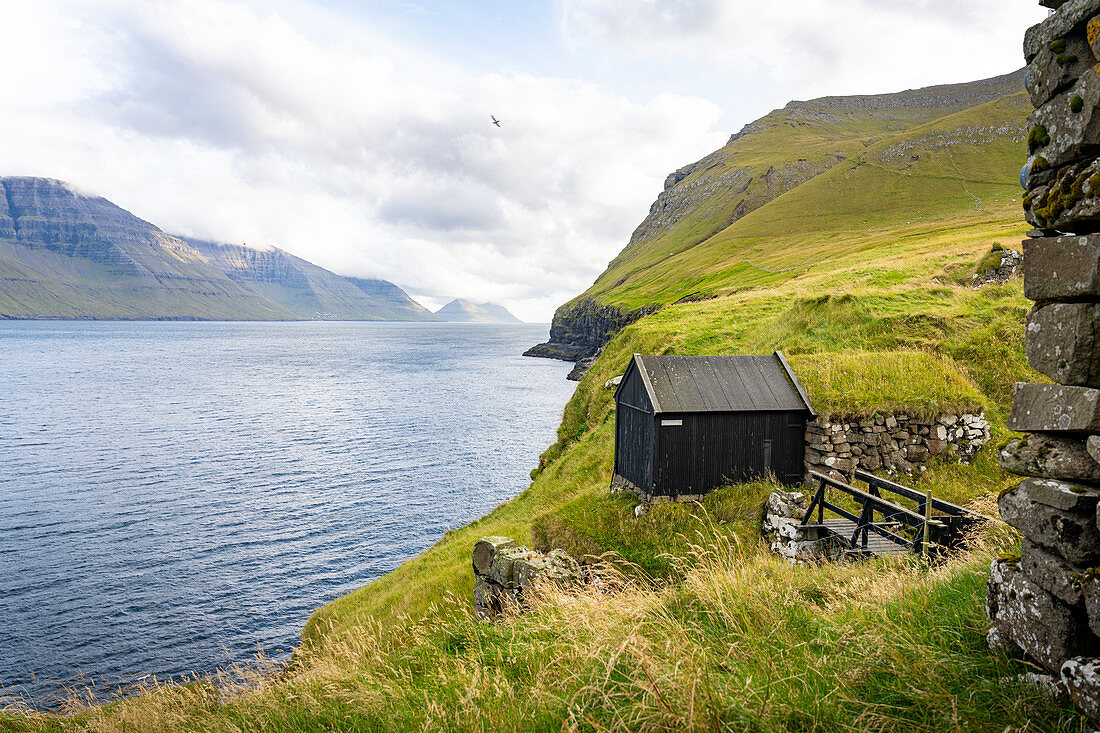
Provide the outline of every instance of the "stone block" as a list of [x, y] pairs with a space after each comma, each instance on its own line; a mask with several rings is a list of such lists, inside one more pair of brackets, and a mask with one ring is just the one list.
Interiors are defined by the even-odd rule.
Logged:
[[1002, 468], [1017, 475], [1073, 481], [1100, 483], [1100, 464], [1087, 452], [1085, 439], [1065, 435], [1034, 433], [1023, 438], [1011, 440], [998, 451], [997, 459]]
[[1100, 723], [1100, 659], [1084, 657], [1075, 657], [1065, 661], [1060, 670], [1061, 680], [1071, 698], [1080, 711], [1090, 718], [1095, 723]]
[[496, 536], [480, 538], [475, 545], [472, 554], [473, 569], [476, 575], [488, 575], [493, 559], [502, 548], [515, 548], [515, 542], [511, 538]]
[[1033, 106], [1037, 108], [1041, 107], [1062, 91], [1070, 87], [1089, 70], [1095, 61], [1093, 52], [1084, 33], [1076, 33], [1062, 39], [1064, 46], [1060, 45], [1042, 47], [1028, 65], [1025, 77], [1025, 85]]
[[[1037, 499], [1031, 495], [1031, 490], [1038, 479], [1028, 479], [1002, 494], [997, 501], [1002, 518], [1034, 543], [1052, 549], [1074, 564], [1084, 565], [1093, 563], [1100, 558], [1100, 530], [1097, 526], [1095, 512], [1060, 509]], [[1041, 487], [1036, 491], [1042, 499], [1052, 500], [1052, 496], [1046, 495]]]
[[484, 576], [475, 576], [474, 597], [475, 607], [481, 608], [494, 612], [499, 612], [506, 601], [508, 594], [505, 589]]
[[1068, 236], [1032, 238], [1024, 241], [1024, 284], [1026, 297], [1036, 301], [1067, 300], [1091, 298], [1100, 300], [1100, 235], [1066, 235]]
[[[1037, 157], [1042, 157], [1046, 169], [1056, 169], [1092, 157], [1100, 144], [1100, 75], [1090, 68], [1095, 63], [1089, 50], [1080, 61], [1089, 63], [1090, 69], [1070, 87], [1059, 93], [1033, 112], [1028, 119], [1028, 153], [1034, 156], [1027, 183], [1029, 188], [1043, 181], [1043, 176], [1035, 177]], [[1062, 58], [1068, 54], [1058, 54]]]
[[1095, 461], [1100, 462], [1100, 436], [1093, 435], [1088, 437], [1086, 444], [1086, 448], [1089, 454]]
[[514, 567], [516, 563], [534, 554], [526, 548], [518, 547], [506, 547], [500, 549], [494, 556], [489, 569], [488, 577], [496, 583], [507, 588], [513, 587], [515, 582], [514, 573]]
[[518, 560], [514, 567], [514, 579], [519, 588], [525, 591], [540, 582], [553, 584], [559, 587], [563, 587], [582, 582], [583, 576], [580, 566], [577, 561], [562, 550], [553, 550], [550, 554]]
[[1034, 308], [1029, 315], [1026, 333], [1026, 355], [1031, 366], [1060, 384], [1082, 386], [1100, 386], [1100, 303], [1054, 303]]
[[1100, 432], [1100, 390], [1083, 387], [1033, 383], [1016, 383], [1014, 390], [1013, 407], [1007, 425], [1010, 430], [1022, 432]]
[[1023, 572], [1017, 562], [998, 560], [992, 563], [989, 583], [987, 590], [986, 609], [990, 619], [998, 630], [1030, 656], [1050, 670], [1058, 672], [1066, 659], [1088, 653], [1092, 650], [1091, 639], [1081, 615], [1033, 582]]
[[1050, 507], [1066, 511], [1085, 513], [1094, 511], [1100, 494], [1100, 489], [1075, 483], [1051, 479], [1035, 478], [1029, 478], [1024, 481], [1030, 499]]
[[1022, 542], [1020, 566], [1030, 580], [1068, 605], [1077, 606], [1082, 603], [1083, 599], [1079, 577], [1086, 567], [1073, 565], [1060, 556], [1024, 538]]
[[1025, 60], [1029, 63], [1042, 51], [1049, 48], [1051, 43], [1057, 40], [1066, 38], [1075, 32], [1084, 36], [1084, 26], [1092, 17], [1100, 13], [1100, 0], [1069, 0], [1060, 5], [1055, 13], [1026, 31], [1023, 46]]
[[930, 457], [930, 453], [927, 447], [917, 444], [913, 444], [906, 447], [906, 458], [911, 461], [924, 462]]
[[[1051, 170], [1040, 176], [1030, 176], [1027, 184], [1030, 190], [1022, 198], [1026, 221], [1041, 229], [1085, 233], [1096, 231], [1100, 224], [1100, 164], [1095, 158], [1070, 163]], [[1025, 259], [1025, 288], [1030, 275]]]

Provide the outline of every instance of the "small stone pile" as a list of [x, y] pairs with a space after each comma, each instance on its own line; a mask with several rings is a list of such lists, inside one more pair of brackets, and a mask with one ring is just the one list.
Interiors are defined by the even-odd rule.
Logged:
[[987, 285], [1006, 282], [1016, 275], [1022, 264], [1022, 252], [1010, 249], [1002, 249], [1001, 253], [1000, 262], [997, 266], [990, 267], [979, 273], [974, 274], [972, 286], [978, 288]]
[[903, 415], [879, 415], [858, 420], [838, 421], [819, 418], [808, 424], [805, 436], [807, 447], [805, 454], [807, 471], [813, 470], [839, 480], [849, 481], [857, 468], [868, 471], [883, 470], [890, 474], [910, 474], [923, 469], [923, 464], [934, 457], [949, 457], [968, 463], [990, 439], [990, 426], [983, 414], [941, 415], [933, 421], [919, 421]]
[[1017, 383], [1008, 428], [1030, 434], [1007, 444], [997, 455], [1006, 470], [1028, 477], [998, 499], [1002, 517], [1024, 535], [1020, 556], [1003, 557], [992, 564], [986, 607], [993, 624], [989, 644], [1011, 652], [1024, 651], [1058, 677], [1080, 708], [1095, 720], [1100, 720], [1100, 569], [1100, 359], [1100, 84], [1100, 0], [1041, 0], [1054, 13], [1025, 33], [1026, 88], [1036, 109], [1029, 119], [1028, 160], [1021, 173], [1026, 219], [1034, 226], [1023, 246], [1025, 296], [1036, 302], [1027, 321], [1026, 354], [1030, 364], [1057, 384]]
[[766, 503], [761, 533], [771, 549], [794, 565], [816, 564], [842, 555], [845, 547], [841, 538], [827, 536], [815, 527], [805, 527], [800, 524], [809, 506], [809, 501], [804, 493], [775, 490], [769, 497]]
[[526, 604], [534, 588], [541, 583], [551, 583], [564, 587], [584, 582], [584, 574], [578, 562], [562, 550], [556, 549], [544, 554], [516, 545], [512, 538], [492, 536], [480, 538], [473, 548], [472, 560], [475, 577], [474, 597], [476, 614], [483, 619], [490, 619], [510, 608], [522, 609]]

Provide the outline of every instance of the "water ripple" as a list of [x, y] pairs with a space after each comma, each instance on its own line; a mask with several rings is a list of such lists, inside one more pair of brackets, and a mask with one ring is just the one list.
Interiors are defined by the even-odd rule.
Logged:
[[60, 323], [0, 322], [0, 685], [15, 695], [45, 700], [76, 680], [131, 682], [143, 675], [176, 676], [246, 659], [258, 649], [289, 649], [312, 609], [379, 576], [435, 542], [446, 528], [463, 525], [524, 488], [540, 451], [549, 444], [573, 385], [563, 380], [568, 365], [516, 356], [545, 335], [544, 327], [425, 324], [281, 323]]

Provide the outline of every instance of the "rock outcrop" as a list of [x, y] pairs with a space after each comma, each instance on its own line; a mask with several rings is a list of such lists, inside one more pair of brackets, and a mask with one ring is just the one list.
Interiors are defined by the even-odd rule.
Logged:
[[644, 308], [632, 311], [609, 305], [602, 305], [592, 298], [584, 298], [556, 309], [551, 326], [549, 341], [532, 347], [525, 352], [526, 356], [550, 358], [576, 362], [595, 357], [617, 331], [655, 310], [655, 308]]
[[563, 551], [557, 549], [545, 554], [523, 547], [517, 547], [512, 538], [494, 536], [480, 538], [472, 550], [472, 564], [475, 578], [474, 595], [475, 610], [479, 617], [489, 620], [508, 610], [523, 610], [538, 585], [547, 583], [566, 588], [584, 582], [585, 576], [578, 562]]

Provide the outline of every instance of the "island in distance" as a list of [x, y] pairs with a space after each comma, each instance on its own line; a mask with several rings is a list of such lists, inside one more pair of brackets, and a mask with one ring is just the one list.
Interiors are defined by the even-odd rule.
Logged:
[[434, 314], [441, 319], [448, 322], [516, 323], [523, 322], [501, 305], [489, 302], [477, 304], [460, 298], [455, 298], [437, 311]]
[[101, 197], [86, 194], [59, 180], [31, 177], [2, 177], [0, 187], [0, 318], [24, 319], [292, 320], [313, 319], [400, 321], [436, 321], [443, 320], [410, 298], [402, 289], [387, 280], [343, 277], [279, 249], [258, 249], [171, 235]]

